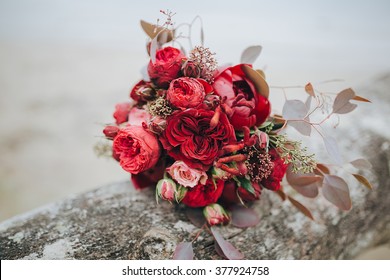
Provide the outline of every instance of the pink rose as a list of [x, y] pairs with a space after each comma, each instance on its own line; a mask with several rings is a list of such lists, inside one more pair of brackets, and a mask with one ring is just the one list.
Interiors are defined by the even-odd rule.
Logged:
[[160, 156], [160, 148], [158, 140], [154, 134], [145, 130], [139, 126], [129, 125], [120, 129], [113, 142], [113, 152], [119, 159], [121, 167], [126, 171], [133, 174], [137, 174], [155, 166]]
[[202, 103], [204, 99], [205, 94], [205, 90], [203, 86], [197, 79], [184, 77], [173, 80], [171, 83], [167, 92], [167, 99], [174, 107], [179, 108], [183, 110], [188, 108], [192, 108], [196, 107]]
[[176, 161], [176, 162], [172, 164], [168, 169], [167, 167], [167, 171], [176, 182], [185, 187], [193, 188], [194, 187], [199, 183], [203, 185], [206, 184], [207, 179], [207, 175], [204, 171], [192, 168], [191, 168], [186, 164], [182, 161]]
[[117, 125], [121, 124], [127, 121], [128, 119], [129, 111], [130, 113], [132, 103], [130, 102], [123, 102], [125, 103], [120, 103], [115, 106], [115, 113], [114, 111], [113, 117], [115, 118], [116, 122]]
[[172, 47], [166, 47], [161, 49], [156, 52], [156, 59], [154, 64], [151, 60], [148, 66], [148, 72], [149, 76], [153, 83], [159, 87], [166, 89], [171, 81], [179, 76], [181, 69], [182, 61], [185, 57], [180, 50]]
[[128, 117], [128, 123], [131, 125], [138, 126], [142, 126], [142, 123], [148, 123], [151, 118], [151, 116], [148, 111], [144, 110], [145, 109], [140, 109], [136, 107], [133, 107], [130, 111]]

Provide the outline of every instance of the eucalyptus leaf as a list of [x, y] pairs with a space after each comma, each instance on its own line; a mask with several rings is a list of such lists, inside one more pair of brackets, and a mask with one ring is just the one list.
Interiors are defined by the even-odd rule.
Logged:
[[240, 63], [247, 64], [253, 64], [259, 56], [262, 50], [262, 47], [259, 45], [255, 45], [257, 46], [251, 46], [247, 48], [242, 52], [240, 60]]
[[358, 105], [348, 102], [355, 97], [355, 92], [350, 88], [349, 88], [340, 92], [336, 97], [333, 104], [333, 113], [341, 114], [345, 114], [350, 112], [354, 110], [357, 106]]
[[175, 250], [173, 258], [175, 260], [193, 260], [194, 254], [192, 244], [191, 242], [182, 242], [178, 244]]
[[257, 225], [259, 223], [260, 219], [257, 214], [254, 210], [240, 205], [237, 205], [233, 206], [230, 212], [231, 212], [231, 224], [237, 227], [244, 228], [245, 228]]
[[347, 183], [340, 177], [333, 175], [325, 175], [323, 183], [322, 192], [325, 198], [332, 203], [342, 210], [350, 210], [352, 206], [349, 190]]
[[225, 240], [216, 228], [217, 227], [211, 227], [210, 229], [213, 235], [215, 240], [218, 244], [223, 254], [227, 259], [234, 260], [239, 260], [244, 258], [244, 255], [233, 246], [232, 244]]
[[334, 138], [330, 136], [327, 136], [323, 138], [326, 149], [329, 155], [334, 162], [340, 165], [342, 164], [342, 160], [340, 152], [338, 147], [337, 142]]
[[359, 159], [357, 159], [350, 162], [350, 164], [356, 168], [361, 169], [371, 169], [372, 167], [371, 163], [365, 159], [361, 158]]

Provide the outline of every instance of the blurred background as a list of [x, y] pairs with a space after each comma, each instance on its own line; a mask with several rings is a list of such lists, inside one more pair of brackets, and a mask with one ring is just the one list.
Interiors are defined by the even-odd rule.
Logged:
[[[173, 19], [175, 23], [190, 22], [197, 15], [202, 17], [205, 34], [205, 45], [215, 52], [220, 63], [238, 63], [242, 50], [251, 45], [262, 45], [264, 50], [254, 66], [265, 70], [269, 84], [275, 86], [302, 85], [333, 79], [342, 79], [347, 87], [359, 88], [368, 85], [380, 77], [390, 73], [390, 2], [386, 0], [362, 1], [302, 1], [248, 1], [219, 1], [199, 0], [195, 1], [61, 0], [0, 0], [0, 221], [69, 195], [83, 192], [111, 182], [126, 180], [130, 177], [111, 159], [97, 158], [92, 147], [101, 140], [101, 131], [105, 123], [113, 122], [112, 115], [115, 104], [127, 100], [130, 88], [141, 78], [140, 69], [149, 61], [145, 49], [146, 37], [139, 25], [140, 18], [155, 24], [157, 18], [165, 20], [159, 9], [168, 9], [177, 13]], [[270, 92], [277, 111], [281, 92]], [[338, 84], [337, 88], [342, 89], [343, 85]]]

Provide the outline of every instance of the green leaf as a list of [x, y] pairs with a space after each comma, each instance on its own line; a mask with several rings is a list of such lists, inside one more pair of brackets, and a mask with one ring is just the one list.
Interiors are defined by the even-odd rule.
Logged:
[[249, 180], [244, 177], [237, 177], [238, 182], [238, 186], [243, 188], [250, 193], [255, 195], [255, 191], [250, 180]]

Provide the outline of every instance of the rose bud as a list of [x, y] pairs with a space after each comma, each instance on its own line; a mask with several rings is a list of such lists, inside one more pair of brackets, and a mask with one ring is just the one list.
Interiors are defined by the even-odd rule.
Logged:
[[150, 121], [148, 125], [148, 129], [152, 132], [156, 134], [160, 134], [165, 130], [167, 123], [165, 119], [159, 116], [154, 116]]
[[176, 192], [176, 188], [177, 190], [176, 183], [171, 179], [166, 178], [159, 180], [159, 181], [156, 188], [156, 196], [168, 201], [173, 201], [175, 200]]
[[257, 144], [261, 149], [265, 149], [267, 148], [269, 143], [269, 139], [268, 134], [262, 131], [259, 130], [255, 132], [255, 136], [256, 134], [258, 138], [257, 140]]
[[179, 185], [177, 188], [177, 190], [175, 194], [175, 199], [177, 203], [180, 203], [182, 201], [186, 194], [188, 189], [185, 187]]
[[155, 97], [156, 93], [154, 89], [153, 90], [152, 85], [150, 82], [146, 82], [142, 80], [136, 84], [132, 89], [130, 93], [130, 97], [134, 100], [138, 102], [145, 102], [151, 100]]
[[214, 203], [207, 206], [203, 209], [203, 213], [206, 219], [210, 226], [221, 224], [227, 224], [230, 220], [230, 218], [226, 211], [225, 211], [223, 207], [218, 204]]
[[214, 166], [212, 169], [212, 175], [213, 179], [222, 180], [226, 181], [230, 179], [233, 175], [230, 173], [225, 171], [220, 168]]
[[195, 78], [199, 78], [201, 74], [201, 68], [197, 64], [190, 60], [188, 60], [183, 64], [182, 68], [182, 72], [184, 76], [189, 77]]
[[107, 139], [112, 140], [113, 140], [118, 133], [119, 129], [117, 126], [113, 126], [109, 125], [104, 128], [103, 132]]

